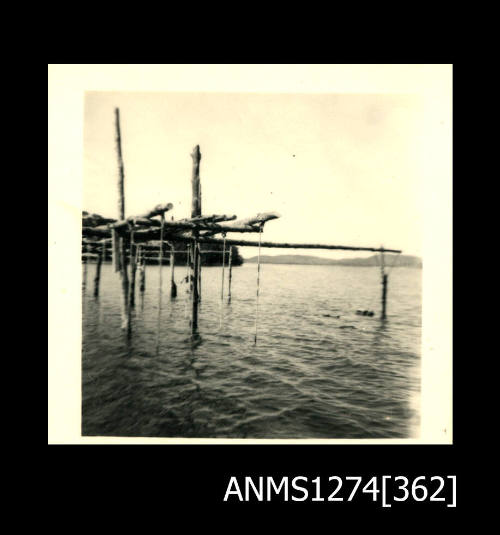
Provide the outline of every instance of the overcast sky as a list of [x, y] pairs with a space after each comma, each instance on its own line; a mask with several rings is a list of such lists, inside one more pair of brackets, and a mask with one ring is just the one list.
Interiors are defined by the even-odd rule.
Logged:
[[[83, 209], [107, 217], [117, 217], [117, 161], [115, 145], [114, 108], [120, 108], [123, 158], [125, 169], [125, 210], [127, 216], [143, 213], [160, 203], [173, 202], [174, 210], [170, 213], [177, 219], [190, 216], [192, 149], [198, 143], [201, 149], [202, 214], [235, 214], [241, 218], [268, 211], [280, 212], [282, 218], [266, 223], [263, 237], [266, 241], [312, 243], [363, 246], [384, 246], [403, 250], [407, 254], [422, 255], [422, 221], [424, 216], [422, 162], [427, 154], [426, 138], [419, 97], [409, 95], [323, 94], [167, 93], [87, 92], [85, 96]], [[336, 258], [361, 254], [331, 251], [267, 249], [263, 254], [307, 254]], [[256, 248], [241, 248], [244, 257], [256, 255]], [[256, 239], [252, 234], [231, 234], [233, 238]]]

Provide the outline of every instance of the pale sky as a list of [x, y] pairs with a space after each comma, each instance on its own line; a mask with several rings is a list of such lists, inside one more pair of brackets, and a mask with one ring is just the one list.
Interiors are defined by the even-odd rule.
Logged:
[[[360, 246], [384, 246], [403, 250], [407, 254], [421, 255], [423, 205], [421, 195], [422, 178], [419, 173], [419, 161], [423, 156], [425, 135], [420, 118], [420, 100], [408, 95], [189, 93], [150, 93], [88, 92], [85, 99], [83, 208], [106, 217], [117, 217], [117, 159], [115, 147], [114, 108], [120, 108], [122, 147], [125, 170], [126, 216], [143, 213], [160, 203], [173, 202], [174, 208], [170, 215], [177, 219], [190, 216], [192, 149], [198, 143], [201, 149], [202, 214], [235, 214], [241, 218], [269, 211], [280, 212], [281, 218], [267, 223], [262, 238], [267, 241], [334, 244]], [[360, 254], [332, 251], [267, 249], [264, 254], [308, 254], [336, 258]], [[253, 234], [231, 234], [236, 239], [257, 239]], [[246, 248], [240, 252], [246, 257], [256, 254], [256, 248]]]

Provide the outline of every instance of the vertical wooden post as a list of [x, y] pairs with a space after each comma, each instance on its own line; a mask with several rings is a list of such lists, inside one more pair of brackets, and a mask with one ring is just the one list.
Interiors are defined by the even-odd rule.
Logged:
[[83, 254], [83, 282], [82, 286], [84, 291], [86, 290], [87, 279], [88, 265], [87, 250], [87, 246], [88, 245], [84, 244], [83, 249], [84, 249]]
[[162, 286], [162, 275], [163, 269], [162, 271], [163, 259], [163, 247], [164, 225], [164, 215], [162, 212], [161, 217], [161, 225], [160, 238], [159, 261], [159, 308], [161, 309]]
[[[198, 303], [199, 301], [198, 286], [200, 255], [197, 245], [197, 239], [200, 233], [196, 230], [192, 230], [192, 235], [193, 239], [192, 246], [192, 270], [191, 274], [193, 279], [192, 303], [192, 309], [191, 332], [193, 334], [197, 331], [198, 325]], [[201, 215], [201, 192], [199, 171], [201, 156], [199, 145], [196, 145], [191, 155], [193, 160], [192, 181], [192, 198], [191, 217], [193, 218]]]
[[221, 306], [223, 301], [224, 293], [224, 285], [225, 265], [225, 252], [226, 252], [225, 248], [225, 244], [226, 234], [224, 233], [222, 234], [223, 238], [223, 242], [222, 263], [222, 270], [221, 291]]
[[121, 141], [120, 120], [119, 109], [115, 107], [115, 120], [116, 142], [116, 148], [117, 152], [119, 173], [118, 188], [118, 213], [120, 220], [125, 220], [125, 208], [124, 185], [124, 167], [121, 146]]
[[120, 269], [120, 256], [119, 241], [119, 237], [117, 231], [113, 230], [111, 234], [112, 234], [112, 256], [114, 271], [119, 273]]
[[175, 283], [174, 275], [175, 261], [174, 245], [172, 242], [170, 245], [171, 250], [170, 253], [170, 263], [171, 285], [171, 297], [174, 298], [177, 296], [177, 287]]
[[101, 250], [98, 254], [98, 256], [95, 275], [94, 282], [94, 297], [98, 297], [99, 293], [100, 274], [101, 270], [102, 261], [103, 261], [105, 253], [105, 242], [103, 242], [102, 245]]
[[[128, 295], [128, 288], [129, 284], [128, 280], [127, 265], [124, 238], [117, 233], [116, 229], [113, 229], [113, 238], [117, 246], [118, 257], [120, 260], [119, 270], [122, 284], [122, 328], [128, 328], [130, 331], [130, 319]], [[124, 168], [121, 147], [121, 137], [120, 128], [119, 109], [115, 107], [116, 150], [117, 150], [119, 174], [118, 179], [118, 215], [120, 220], [125, 219], [124, 177]]]
[[228, 284], [228, 305], [231, 301], [231, 291], [232, 271], [232, 251], [233, 247], [231, 246], [230, 245], [229, 256], [229, 265]]
[[140, 276], [140, 291], [142, 294], [145, 290], [145, 258], [141, 246], [139, 246], [140, 250], [140, 260], [139, 264]]
[[385, 272], [385, 265], [384, 258], [383, 249], [382, 247], [381, 256], [381, 265], [382, 287], [382, 306], [381, 319], [385, 320], [386, 318], [386, 306], [387, 284], [387, 275]]
[[131, 228], [130, 233], [130, 252], [129, 250], [130, 257], [131, 273], [129, 289], [129, 306], [134, 308], [135, 304], [135, 281], [137, 265], [137, 247], [134, 241], [134, 237], [133, 228]]
[[386, 304], [387, 284], [387, 278], [388, 278], [387, 274], [384, 274], [382, 280], [382, 319], [386, 319]]
[[201, 275], [202, 269], [202, 260], [201, 249], [201, 245], [199, 242], [198, 245], [199, 262], [198, 269], [198, 298], [201, 303], [202, 293], [201, 283], [202, 279]]
[[185, 279], [188, 286], [188, 293], [191, 293], [192, 290], [191, 285], [190, 274], [191, 258], [190, 249], [191, 247], [189, 243], [187, 243], [186, 250], [186, 277]]

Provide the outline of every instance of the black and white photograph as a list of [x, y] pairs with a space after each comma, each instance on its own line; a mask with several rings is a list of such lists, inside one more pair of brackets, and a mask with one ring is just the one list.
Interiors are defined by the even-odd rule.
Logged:
[[[356, 66], [368, 79], [381, 80], [389, 70], [400, 85], [384, 88], [376, 83], [362, 90], [334, 84], [346, 66], [316, 66], [330, 82], [313, 88], [266, 86], [265, 68], [260, 88], [202, 86], [144, 88], [141, 84], [89, 85], [80, 92], [81, 133], [75, 146], [81, 157], [70, 165], [79, 172], [66, 178], [64, 187], [79, 192], [53, 210], [53, 235], [49, 215], [49, 299], [71, 326], [57, 325], [59, 341], [74, 349], [62, 357], [49, 354], [49, 440], [85, 443], [147, 442], [316, 442], [451, 443], [451, 196], [451, 65]], [[58, 422], [70, 418], [73, 432], [56, 429]], [[290, 79], [306, 66], [286, 65]], [[67, 233], [67, 247], [55, 234]], [[71, 308], [61, 307], [61, 300], [71, 299]], [[52, 66], [54, 80], [62, 67]], [[64, 392], [72, 389], [66, 405]]]

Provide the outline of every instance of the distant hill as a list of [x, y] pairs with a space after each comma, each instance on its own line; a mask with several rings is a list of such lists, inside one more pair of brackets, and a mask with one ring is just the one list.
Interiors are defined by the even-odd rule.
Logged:
[[[324, 265], [366, 266], [380, 266], [380, 255], [375, 255], [365, 258], [328, 259], [314, 256], [304, 255], [279, 255], [273, 256], [265, 255], [261, 255], [260, 259], [261, 263], [276, 264]], [[395, 258], [399, 255], [387, 254], [385, 256], [386, 265], [390, 266], [396, 261], [396, 265], [402, 267], [409, 267], [422, 268], [422, 261], [419, 257], [401, 254], [397, 259]], [[256, 255], [243, 261], [250, 263], [256, 263], [258, 258]]]

